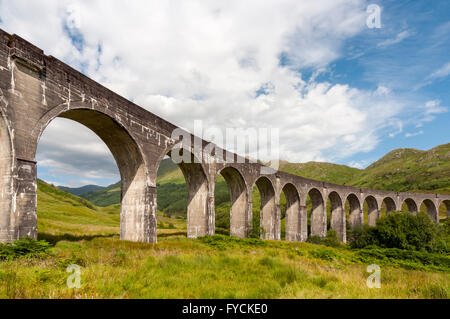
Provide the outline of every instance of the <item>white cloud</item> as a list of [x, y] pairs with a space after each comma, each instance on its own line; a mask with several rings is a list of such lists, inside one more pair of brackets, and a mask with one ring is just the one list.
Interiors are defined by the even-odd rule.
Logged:
[[360, 161], [352, 161], [348, 163], [348, 166], [359, 169], [364, 169], [369, 163], [370, 162], [366, 160], [362, 160]]
[[430, 79], [444, 78], [448, 76], [450, 73], [450, 62], [448, 62], [439, 69], [430, 74], [427, 78]]
[[[18, 0], [13, 2], [0, 2], [1, 26], [8, 31], [19, 34], [51, 54], [80, 69], [94, 79], [152, 112], [178, 125], [191, 129], [195, 119], [202, 119], [207, 126], [230, 127], [279, 127], [281, 137], [280, 153], [283, 159], [295, 162], [313, 160], [332, 161], [373, 149], [385, 132], [399, 129], [396, 117], [405, 106], [385, 85], [373, 91], [357, 89], [345, 84], [334, 84], [318, 81], [315, 75], [307, 83], [297, 70], [307, 67], [319, 74], [333, 61], [343, 55], [342, 48], [346, 40], [366, 29], [365, 20], [366, 3], [362, 0], [273, 1], [179, 2], [147, 1], [43, 1], [38, 3]], [[107, 156], [97, 143], [86, 138], [85, 144], [69, 143], [70, 137], [65, 136], [65, 154], [82, 153], [86, 145], [90, 145], [88, 152], [106, 160]], [[46, 159], [50, 159], [52, 149], [61, 149], [63, 142], [52, 143], [53, 138], [62, 132], [61, 128], [48, 133], [48, 139], [43, 138]], [[76, 34], [83, 40], [81, 49], [74, 44], [62, 26], [79, 26]], [[61, 172], [69, 168], [62, 161], [75, 162], [61, 156], [60, 165], [53, 163], [55, 171]], [[66, 14], [69, 4], [78, 13], [77, 24]], [[88, 180], [100, 175], [97, 166], [95, 170], [82, 176]], [[256, 97], [256, 92], [269, 83], [267, 92]], [[408, 30], [396, 37], [401, 41], [410, 35]]]
[[424, 132], [425, 131], [421, 130], [420, 131], [412, 133], [406, 133], [405, 136], [407, 138], [416, 136], [424, 134]]
[[384, 47], [382, 48], [396, 44], [413, 35], [413, 33], [412, 32], [408, 30], [404, 30], [396, 35], [396, 37], [391, 39], [388, 39], [377, 44], [378, 47]]

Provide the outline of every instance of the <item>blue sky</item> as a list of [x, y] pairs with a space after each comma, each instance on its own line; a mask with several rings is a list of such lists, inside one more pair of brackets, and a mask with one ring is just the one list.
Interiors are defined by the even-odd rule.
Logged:
[[[134, 1], [127, 5], [120, 1], [58, 1], [48, 0], [38, 3], [22, 0], [0, 1], [0, 27], [11, 33], [16, 33], [116, 92], [152, 112], [191, 131], [195, 120], [203, 120], [203, 127], [230, 128], [277, 128], [280, 132], [279, 158], [293, 162], [324, 161], [364, 168], [393, 149], [406, 147], [425, 150], [449, 142], [450, 96], [450, 1], [398, 1], [332, 0], [303, 1], [290, 0], [274, 1], [250, 1], [243, 5], [241, 1], [194, 1], [186, 2]], [[49, 125], [40, 142], [37, 155], [39, 177], [56, 184], [75, 186], [90, 184], [108, 185], [120, 179], [114, 160], [105, 145], [90, 131], [76, 123], [58, 118]], [[366, 8], [373, 3], [381, 8], [381, 28], [368, 28]]]
[[434, 115], [432, 120], [423, 120], [425, 116], [419, 112], [416, 116], [402, 115], [409, 113], [407, 109], [397, 117], [402, 124], [402, 129], [397, 132], [388, 131], [380, 137], [382, 141], [372, 151], [357, 153], [336, 162], [346, 164], [353, 162], [366, 166], [393, 149], [400, 148], [415, 148], [425, 150], [450, 142], [450, 115], [448, 111], [450, 103], [450, 1], [379, 1], [382, 11], [381, 17], [382, 28], [368, 29], [344, 42], [345, 55], [331, 64], [319, 79], [335, 83], [346, 83], [359, 89], [376, 89], [380, 84], [390, 88], [397, 97], [407, 101], [413, 114], [429, 101], [437, 101], [442, 109]]

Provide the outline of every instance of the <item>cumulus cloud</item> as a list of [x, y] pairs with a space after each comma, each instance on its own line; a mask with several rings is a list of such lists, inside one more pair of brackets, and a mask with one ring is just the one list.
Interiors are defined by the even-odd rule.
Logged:
[[[248, 128], [274, 127], [280, 130], [280, 152], [282, 159], [295, 162], [313, 160], [335, 161], [375, 147], [386, 130], [395, 131], [398, 126], [396, 117], [404, 107], [387, 86], [380, 86], [375, 90], [362, 90], [343, 83], [335, 84], [317, 80], [315, 74], [307, 81], [301, 71], [306, 68], [319, 74], [331, 63], [343, 55], [342, 48], [346, 40], [365, 30], [365, 9], [367, 4], [362, 0], [268, 1], [181, 1], [177, 2], [151, 1], [46, 1], [34, 2], [18, 0], [13, 2], [0, 2], [1, 26], [9, 32], [17, 33], [96, 80], [154, 113], [180, 126], [191, 130], [195, 119], [201, 119], [205, 126]], [[105, 175], [117, 174], [110, 156], [93, 137], [86, 137], [83, 143], [72, 143], [80, 136], [64, 136], [64, 141], [57, 139], [67, 128], [50, 123], [39, 149], [39, 164], [51, 167], [56, 174], [70, 170], [90, 180]], [[407, 33], [396, 35], [399, 41], [407, 37]], [[96, 165], [101, 158], [106, 165]]]

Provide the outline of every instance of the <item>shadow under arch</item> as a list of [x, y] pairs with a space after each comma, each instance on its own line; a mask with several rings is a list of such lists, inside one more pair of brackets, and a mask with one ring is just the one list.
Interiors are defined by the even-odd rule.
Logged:
[[376, 226], [376, 222], [377, 220], [380, 216], [380, 212], [377, 201], [374, 196], [370, 195], [365, 198], [364, 202], [367, 203], [368, 210], [367, 215], [368, 226]]
[[[166, 152], [166, 153], [162, 158], [166, 156], [170, 157], [174, 163], [178, 165], [185, 179], [188, 194], [187, 203], [187, 238], [196, 238], [208, 235], [214, 235], [214, 213], [211, 213], [209, 207], [209, 191], [208, 180], [203, 165], [195, 155], [184, 147], [175, 146]], [[159, 168], [160, 163], [158, 163]]]
[[349, 218], [348, 222], [352, 228], [356, 226], [361, 225], [364, 223], [364, 218], [363, 213], [362, 206], [359, 199], [358, 198], [355, 194], [352, 193], [348, 195], [346, 199], [349, 203]]
[[[37, 138], [36, 146], [32, 149], [34, 158], [37, 148], [38, 142], [44, 130], [53, 119], [57, 117], [69, 119], [79, 123], [93, 131], [106, 145], [111, 152], [115, 160], [121, 176], [121, 188], [120, 239], [125, 240], [151, 243], [157, 242], [156, 231], [156, 211], [154, 203], [156, 196], [155, 188], [150, 186], [147, 181], [147, 170], [142, 152], [138, 144], [131, 135], [126, 128], [109, 115], [98, 110], [94, 110], [90, 108], [79, 106], [69, 109], [58, 107], [53, 109], [42, 118], [32, 132], [32, 136]], [[56, 110], [61, 110], [60, 114]]]
[[439, 222], [439, 218], [437, 209], [435, 205], [432, 200], [428, 199], [424, 199], [426, 200], [423, 200], [420, 206], [425, 205], [426, 211], [430, 218], [434, 221], [438, 223]]
[[12, 230], [11, 216], [12, 208], [12, 193], [14, 188], [12, 182], [13, 179], [11, 177], [14, 158], [12, 147], [10, 130], [2, 110], [0, 108], [0, 193], [1, 197], [0, 204], [0, 242], [8, 242], [19, 237], [18, 230]]
[[341, 198], [337, 192], [333, 191], [327, 196], [330, 201], [331, 206], [330, 213], [330, 228], [336, 231], [338, 237], [342, 242], [346, 243], [346, 217]]
[[260, 223], [261, 233], [260, 235], [261, 239], [280, 240], [281, 232], [281, 222], [279, 213], [277, 213], [276, 201], [275, 194], [275, 190], [273, 186], [271, 181], [265, 176], [260, 176], [257, 180], [252, 188], [253, 189], [255, 185], [258, 189], [260, 196]]
[[285, 241], [290, 241], [297, 242], [306, 240], [306, 235], [304, 231], [306, 228], [306, 216], [302, 216], [302, 213], [300, 209], [300, 197], [296, 187], [292, 183], [288, 183], [283, 186], [282, 191], [284, 194], [286, 199], [285, 236]]
[[386, 215], [387, 215], [391, 212], [396, 211], [397, 209], [395, 202], [391, 197], [385, 197], [382, 203], [385, 205], [386, 209]]
[[402, 205], [402, 207], [404, 203], [405, 205], [406, 203], [407, 209], [410, 213], [416, 214], [418, 211], [418, 207], [416, 203], [413, 199], [409, 198], [408, 198], [406, 199], [405, 199]]
[[310, 225], [311, 223], [311, 228], [310, 235], [315, 236], [326, 237], [327, 219], [325, 205], [324, 200], [320, 191], [316, 188], [313, 188], [308, 191], [308, 195], [311, 201], [311, 212], [310, 216], [311, 220]]
[[230, 197], [230, 235], [237, 237], [244, 238], [248, 237], [252, 220], [250, 212], [246, 182], [238, 169], [228, 166], [219, 171], [218, 175], [220, 174], [225, 179]]
[[443, 207], [445, 211], [445, 218], [447, 218], [447, 220], [450, 216], [450, 200], [445, 200], [440, 204], [439, 211], [441, 210], [441, 207]]

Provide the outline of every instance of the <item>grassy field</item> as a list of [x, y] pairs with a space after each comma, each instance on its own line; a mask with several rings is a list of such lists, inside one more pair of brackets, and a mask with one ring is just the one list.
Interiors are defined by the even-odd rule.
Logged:
[[[38, 222], [39, 238], [47, 240], [52, 246], [48, 255], [32, 258], [21, 258], [0, 261], [0, 298], [448, 298], [450, 294], [450, 257], [430, 255], [428, 261], [391, 259], [387, 251], [380, 257], [361, 250], [352, 250], [346, 247], [334, 248], [306, 243], [293, 243], [252, 239], [243, 240], [222, 236], [191, 239], [186, 238], [185, 220], [158, 216], [158, 235], [159, 243], [155, 245], [119, 241], [119, 206], [101, 208], [43, 183], [38, 184]], [[81, 289], [70, 289], [65, 285], [69, 274], [65, 270], [70, 263], [81, 266]], [[381, 289], [368, 288], [365, 281], [370, 274], [365, 270], [372, 262], [381, 266]]]

